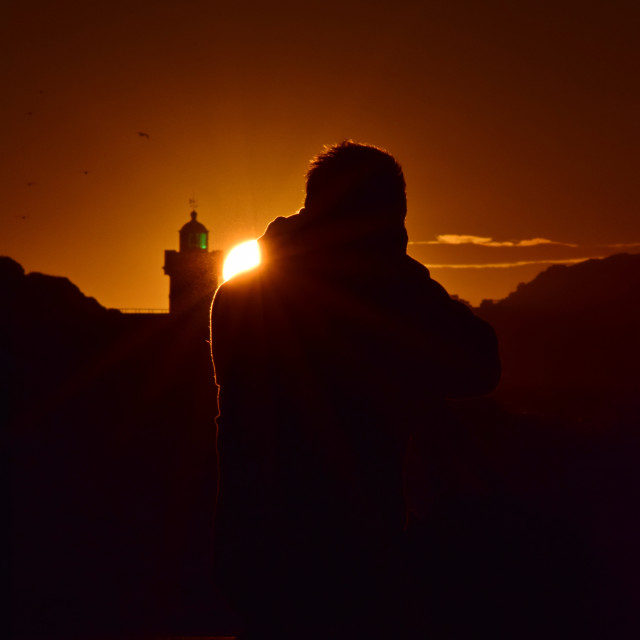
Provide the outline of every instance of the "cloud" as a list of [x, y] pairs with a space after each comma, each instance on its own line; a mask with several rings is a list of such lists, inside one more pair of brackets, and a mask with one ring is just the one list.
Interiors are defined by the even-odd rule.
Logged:
[[[575, 248], [579, 248], [581, 245], [573, 243], [557, 241], [545, 238], [538, 237], [529, 239], [515, 240], [497, 241], [490, 237], [485, 237], [472, 235], [450, 234], [442, 234], [436, 236], [436, 240], [424, 240], [410, 241], [408, 245], [472, 245], [490, 247], [513, 247], [517, 248], [538, 246], [543, 245], [551, 245]], [[619, 249], [636, 248], [640, 247], [640, 242], [631, 242], [627, 243], [619, 243], [596, 245], [589, 245], [589, 248], [598, 249]]]
[[578, 245], [570, 243], [560, 242], [544, 238], [536, 238], [520, 240], [496, 241], [489, 237], [483, 237], [471, 235], [448, 234], [436, 235], [436, 240], [428, 241], [410, 241], [409, 244], [416, 245], [463, 245], [468, 244], [485, 246], [490, 247], [527, 247], [541, 245], [559, 245], [571, 247], [577, 247]]
[[608, 248], [612, 248], [614, 249], [621, 248], [635, 248], [640, 247], [640, 242], [635, 242], [631, 243], [621, 243], [604, 245]]
[[430, 269], [463, 269], [508, 268], [533, 265], [572, 264], [583, 262], [590, 259], [607, 257], [605, 256], [591, 256], [587, 257], [567, 259], [558, 259], [526, 260], [513, 262], [493, 263], [471, 264], [433, 264], [423, 263]]

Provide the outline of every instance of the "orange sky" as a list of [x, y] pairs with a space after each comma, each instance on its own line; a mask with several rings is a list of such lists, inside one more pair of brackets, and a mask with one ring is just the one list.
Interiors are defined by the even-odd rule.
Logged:
[[408, 183], [410, 254], [434, 268], [433, 273], [451, 292], [477, 303], [484, 297], [501, 297], [553, 262], [640, 250], [640, 221], [637, 183], [639, 138], [637, 2], [617, 0], [609, 2], [453, 2], [311, 1], [307, 2], [119, 1], [4, 2], [1, 22], [3, 99], [0, 103], [3, 213], [0, 219], [0, 252], [21, 262], [27, 270], [66, 276], [107, 307], [167, 307], [168, 279], [162, 273], [163, 250], [177, 248], [177, 229], [188, 220], [190, 197], [198, 200], [199, 219], [210, 229], [210, 248], [223, 249], [260, 234], [271, 218], [295, 212], [303, 201], [303, 178], [308, 159], [326, 144], [350, 138], [387, 147], [403, 164]]

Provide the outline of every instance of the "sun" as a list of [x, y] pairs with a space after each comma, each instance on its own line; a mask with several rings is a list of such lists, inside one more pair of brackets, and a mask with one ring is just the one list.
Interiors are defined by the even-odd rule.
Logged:
[[260, 252], [257, 240], [251, 240], [242, 243], [231, 249], [226, 258], [223, 267], [223, 280], [226, 281], [241, 272], [251, 269], [260, 264]]

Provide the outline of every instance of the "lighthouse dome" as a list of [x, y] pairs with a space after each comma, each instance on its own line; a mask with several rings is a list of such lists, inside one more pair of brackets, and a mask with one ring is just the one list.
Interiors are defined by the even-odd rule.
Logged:
[[201, 250], [207, 251], [208, 247], [208, 230], [203, 224], [197, 221], [197, 213], [194, 209], [191, 213], [191, 220], [182, 226], [179, 232], [180, 240], [180, 252], [186, 251]]

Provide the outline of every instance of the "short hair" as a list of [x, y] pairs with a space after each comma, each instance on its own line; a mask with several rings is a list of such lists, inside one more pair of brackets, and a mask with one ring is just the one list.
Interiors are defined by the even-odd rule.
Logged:
[[338, 144], [328, 146], [311, 161], [306, 178], [306, 197], [305, 206], [329, 215], [344, 217], [385, 217], [403, 223], [407, 211], [405, 179], [400, 165], [391, 154], [378, 147], [347, 140]]

